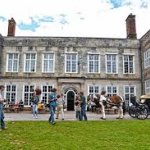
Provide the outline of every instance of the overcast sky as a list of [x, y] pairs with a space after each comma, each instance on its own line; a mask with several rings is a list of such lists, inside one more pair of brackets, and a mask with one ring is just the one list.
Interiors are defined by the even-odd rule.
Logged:
[[17, 25], [16, 28], [16, 36], [60, 36], [64, 37], [68, 36], [79, 37], [94, 37], [117, 38], [126, 38], [126, 25], [125, 21], [128, 15], [131, 13], [136, 16], [136, 21], [137, 37], [140, 38], [150, 29], [150, 0], [0, 0], [0, 32], [3, 36], [7, 36], [8, 20], [13, 17], [15, 20]]

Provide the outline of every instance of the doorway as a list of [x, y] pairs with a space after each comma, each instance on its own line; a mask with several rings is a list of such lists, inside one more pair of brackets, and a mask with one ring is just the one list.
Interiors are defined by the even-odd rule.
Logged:
[[74, 91], [68, 91], [67, 94], [67, 110], [69, 111], [73, 111], [74, 109], [74, 105], [75, 95]]

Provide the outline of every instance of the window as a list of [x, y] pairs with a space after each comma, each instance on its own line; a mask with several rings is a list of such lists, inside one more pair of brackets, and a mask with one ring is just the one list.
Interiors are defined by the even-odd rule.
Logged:
[[130, 104], [130, 98], [136, 95], [135, 88], [135, 86], [127, 85], [124, 87], [124, 97], [126, 104], [126, 106], [129, 106]]
[[48, 96], [51, 91], [53, 87], [52, 85], [44, 85], [42, 88], [42, 102], [43, 100], [45, 104], [48, 104]]
[[108, 91], [106, 91], [108, 98], [110, 96], [117, 95], [117, 87], [112, 85], [113, 86], [107, 86], [106, 90]]
[[117, 55], [115, 54], [107, 54], [106, 57], [106, 72], [109, 73], [115, 73], [113, 74], [117, 73]]
[[88, 94], [93, 95], [93, 96], [100, 93], [100, 89], [98, 85], [90, 85], [88, 89]]
[[144, 68], [150, 67], [150, 49], [148, 49], [148, 50], [144, 52]]
[[65, 72], [68, 73], [77, 73], [78, 69], [77, 71], [77, 61], [78, 63], [77, 54], [75, 53], [69, 53], [65, 55]]
[[146, 80], [145, 83], [145, 91], [146, 95], [148, 93], [150, 93], [150, 80]]
[[7, 55], [7, 71], [10, 72], [18, 72], [18, 68], [19, 58], [19, 54], [17, 53], [10, 53], [8, 54]]
[[54, 72], [54, 54], [52, 53], [46, 53], [44, 54], [43, 55], [43, 68], [42, 66], [43, 72], [51, 73], [49, 72]]
[[98, 54], [89, 54], [88, 57], [88, 72], [91, 73], [96, 73], [100, 72], [100, 55]]
[[36, 54], [34, 53], [29, 53], [25, 54], [25, 72], [36, 72]]
[[16, 102], [16, 93], [17, 89], [16, 91], [16, 85], [6, 85], [6, 99], [9, 104], [11, 102], [14, 103]]
[[127, 74], [134, 73], [134, 67], [133, 56], [131, 55], [124, 55], [124, 73]]
[[24, 88], [24, 105], [28, 105], [27, 106], [31, 105], [31, 99], [33, 96], [34, 85], [25, 85]]

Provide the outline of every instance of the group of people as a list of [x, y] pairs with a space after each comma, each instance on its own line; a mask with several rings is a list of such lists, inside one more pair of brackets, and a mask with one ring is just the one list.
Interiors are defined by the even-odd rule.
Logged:
[[84, 118], [85, 121], [87, 121], [86, 108], [86, 99], [83, 92], [80, 92], [76, 97], [75, 105], [76, 115], [76, 119], [80, 120], [81, 122]]
[[[60, 111], [62, 115], [62, 120], [64, 120], [64, 109], [63, 109], [65, 101], [64, 100], [63, 94], [60, 95], [56, 93], [57, 89], [55, 88], [53, 88], [49, 94], [48, 97], [49, 102], [48, 105], [50, 113], [49, 122], [53, 124], [55, 124], [55, 119], [54, 114], [55, 116], [55, 110], [56, 112], [56, 119], [60, 118], [59, 117]], [[41, 90], [38, 88], [34, 90], [32, 100], [31, 98], [32, 113], [33, 117], [37, 119], [38, 117], [38, 109], [42, 107], [43, 105], [42, 101], [40, 104], [39, 102], [39, 98], [41, 94]]]
[[[49, 101], [48, 105], [50, 113], [49, 122], [50, 123], [53, 125], [56, 123], [55, 120], [56, 119], [60, 118], [59, 117], [60, 112], [61, 112], [62, 118], [63, 121], [64, 119], [64, 107], [65, 103], [63, 94], [57, 94], [57, 89], [55, 88], [53, 88], [49, 94], [48, 97]], [[76, 115], [76, 119], [81, 121], [83, 120], [87, 121], [86, 108], [86, 99], [83, 92], [81, 92], [77, 94], [75, 101], [75, 107]], [[41, 89], [37, 88], [36, 88], [33, 93], [33, 96], [31, 100], [32, 108], [32, 114], [34, 118], [38, 118], [38, 106], [40, 98], [41, 93]], [[3, 106], [4, 100], [2, 92], [3, 92], [5, 87], [2, 85], [0, 85], [0, 116], [1, 126], [1, 130], [6, 129], [4, 119]], [[102, 91], [100, 95], [100, 97], [98, 103], [100, 104], [101, 108], [102, 115], [101, 119], [105, 120], [106, 119], [105, 112], [105, 103], [103, 102], [106, 102], [106, 91]], [[55, 113], [56, 111], [56, 115], [55, 117]]]

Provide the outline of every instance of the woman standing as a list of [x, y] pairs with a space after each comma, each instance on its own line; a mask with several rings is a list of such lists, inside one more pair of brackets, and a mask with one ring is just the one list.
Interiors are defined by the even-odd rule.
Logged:
[[37, 88], [37, 89], [34, 90], [33, 97], [31, 101], [32, 103], [32, 111], [33, 117], [37, 119], [38, 117], [38, 107], [39, 97], [41, 94], [41, 90]]

